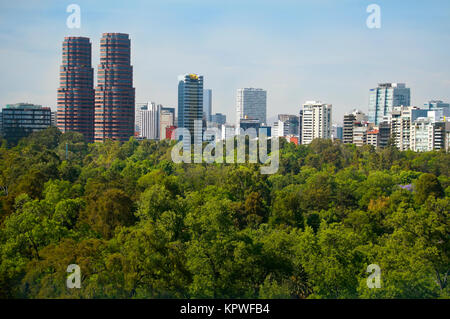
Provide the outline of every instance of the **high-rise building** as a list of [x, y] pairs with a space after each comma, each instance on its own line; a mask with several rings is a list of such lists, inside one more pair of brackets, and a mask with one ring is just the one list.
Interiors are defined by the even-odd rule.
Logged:
[[424, 104], [424, 108], [430, 110], [439, 109], [443, 109], [450, 110], [450, 104], [448, 103], [446, 103], [440, 100], [431, 100]]
[[450, 123], [448, 120], [444, 125], [444, 135], [445, 133], [444, 142], [444, 147], [447, 153], [448, 152], [450, 151]]
[[161, 105], [157, 105], [153, 102], [149, 102], [147, 103], [138, 103], [136, 109], [136, 124], [139, 134], [138, 136], [145, 139], [152, 139], [154, 140], [159, 139], [160, 129], [160, 113]]
[[46, 129], [47, 127], [51, 126], [51, 109], [48, 107], [42, 107], [41, 105], [37, 105], [26, 103], [20, 103], [8, 105], [3, 109], [2, 116], [2, 128], [4, 137], [8, 142], [17, 143], [22, 138], [27, 136], [33, 132]]
[[389, 121], [391, 125], [391, 136], [394, 138], [395, 144], [399, 150], [403, 151], [411, 149], [411, 125], [417, 118], [422, 117], [427, 117], [427, 110], [423, 110], [416, 107], [406, 106], [401, 106], [399, 107], [394, 107], [389, 117]]
[[353, 142], [353, 130], [354, 124], [356, 121], [356, 117], [353, 113], [349, 113], [344, 115], [343, 126], [343, 144], [352, 144]]
[[197, 121], [202, 121], [203, 117], [203, 76], [195, 74], [186, 74], [179, 77], [178, 92], [178, 127], [186, 129], [190, 132], [191, 138], [191, 143], [201, 143], [203, 139], [203, 134], [204, 128], [202, 124], [194, 130], [194, 127]]
[[411, 150], [418, 152], [424, 152], [443, 149], [445, 148], [445, 122], [435, 122], [430, 118], [420, 117], [411, 123]]
[[161, 107], [160, 112], [160, 117], [159, 115], [160, 120], [159, 124], [160, 130], [159, 136], [160, 140], [163, 140], [169, 137], [166, 136], [166, 128], [174, 126], [175, 122], [175, 108]]
[[133, 69], [131, 65], [131, 47], [129, 35], [120, 33], [104, 33], [100, 42], [100, 63], [98, 67], [98, 84], [95, 90], [95, 142], [103, 141], [107, 139], [122, 141], [127, 141], [130, 137], [134, 135], [135, 127], [135, 90], [133, 87]]
[[93, 71], [91, 59], [91, 43], [89, 38], [81, 37], [65, 37], [62, 49], [62, 63], [60, 69], [60, 86], [57, 93], [57, 126], [62, 132], [73, 131], [83, 134], [86, 141], [93, 142], [94, 138], [94, 99], [93, 76]]
[[3, 116], [1, 110], [0, 113], [0, 140], [3, 136]]
[[337, 124], [333, 124], [332, 127], [332, 138], [333, 140], [337, 139], [342, 140], [343, 134], [343, 127]]
[[370, 90], [369, 107], [369, 122], [374, 123], [377, 125], [383, 121], [384, 117], [388, 116], [392, 111], [395, 106], [410, 106], [410, 89], [406, 87], [405, 83], [383, 83], [378, 85], [378, 87]]
[[221, 113], [216, 113], [211, 116], [211, 122], [218, 124], [219, 126], [225, 124], [226, 122], [226, 115], [225, 115]]
[[211, 121], [212, 109], [212, 90], [210, 89], [204, 89], [203, 92], [203, 114], [205, 121], [209, 122]]
[[237, 97], [236, 110], [237, 114], [236, 121], [237, 126], [239, 126], [239, 120], [246, 118], [251, 119], [255, 119], [259, 120], [261, 124], [267, 124], [266, 112], [267, 114], [267, 93], [264, 89], [246, 88], [242, 88], [237, 90]]
[[378, 126], [379, 133], [378, 136], [378, 147], [383, 148], [387, 146], [390, 138], [391, 138], [391, 126], [389, 122], [383, 121], [385, 122], [381, 122]]
[[[344, 115], [342, 134], [342, 142], [345, 144], [351, 144], [355, 143], [355, 128], [357, 127], [366, 126], [368, 118], [365, 113], [357, 109], [355, 109], [350, 113]], [[359, 129], [358, 135], [361, 135], [364, 129]], [[356, 139], [358, 141], [356, 144], [360, 145], [360, 140], [358, 136]], [[364, 138], [364, 135], [359, 137]]]
[[284, 136], [293, 135], [298, 136], [299, 124], [299, 117], [296, 115], [283, 114], [279, 114], [278, 117], [278, 121], [281, 121], [283, 124], [283, 135], [278, 135], [280, 136]]
[[298, 144], [302, 144], [302, 136], [303, 114], [303, 110], [300, 110], [299, 113], [299, 120], [298, 135], [299, 139], [298, 137]]
[[324, 104], [320, 102], [316, 101], [307, 101], [303, 106], [302, 138], [302, 144], [310, 144], [314, 139], [318, 138], [327, 139], [331, 139], [332, 115], [332, 104]]

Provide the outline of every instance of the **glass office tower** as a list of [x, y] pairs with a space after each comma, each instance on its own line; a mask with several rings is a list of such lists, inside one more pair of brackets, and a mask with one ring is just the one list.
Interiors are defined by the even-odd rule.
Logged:
[[195, 74], [187, 74], [185, 75], [179, 76], [178, 93], [178, 127], [188, 129], [191, 136], [191, 144], [195, 141], [202, 141], [203, 128], [202, 124], [194, 131], [195, 121], [203, 121], [203, 76]]
[[378, 85], [378, 87], [370, 90], [369, 107], [369, 122], [377, 125], [382, 122], [384, 117], [389, 115], [392, 111], [393, 107], [398, 106], [410, 106], [410, 89], [405, 87], [407, 86], [403, 83], [383, 83]]

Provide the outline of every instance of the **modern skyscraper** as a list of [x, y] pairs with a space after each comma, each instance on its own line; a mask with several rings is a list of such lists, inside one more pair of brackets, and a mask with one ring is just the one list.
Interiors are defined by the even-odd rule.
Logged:
[[109, 139], [123, 141], [127, 141], [130, 137], [134, 135], [135, 125], [135, 90], [133, 87], [133, 70], [130, 63], [131, 53], [131, 48], [129, 35], [120, 33], [104, 33], [100, 42], [100, 64], [98, 67], [98, 85], [95, 90], [95, 141], [99, 142]]
[[37, 105], [26, 103], [20, 103], [8, 105], [3, 109], [2, 116], [2, 128], [4, 137], [8, 142], [17, 143], [22, 138], [27, 136], [33, 132], [46, 129], [47, 127], [51, 126], [51, 109], [48, 107], [42, 107], [41, 105]]
[[302, 144], [310, 144], [315, 138], [329, 139], [331, 138], [332, 116], [332, 104], [324, 104], [320, 102], [316, 101], [307, 101], [303, 106], [302, 138]]
[[206, 121], [209, 122], [211, 121], [212, 109], [212, 90], [210, 89], [204, 89], [203, 92], [203, 115]]
[[237, 99], [236, 110], [237, 114], [236, 121], [237, 126], [239, 126], [239, 120], [246, 118], [251, 119], [255, 119], [259, 120], [261, 124], [267, 124], [266, 112], [267, 114], [267, 93], [264, 89], [247, 88], [237, 89]]
[[410, 106], [410, 89], [405, 87], [407, 86], [403, 83], [383, 83], [378, 85], [378, 87], [370, 90], [369, 107], [369, 122], [374, 123], [377, 125], [382, 122], [384, 117], [389, 115], [392, 111], [395, 106]]
[[194, 127], [195, 121], [202, 121], [203, 117], [203, 77], [195, 74], [187, 74], [179, 76], [178, 93], [178, 127], [188, 129], [191, 136], [191, 143], [198, 142], [202, 142], [203, 133], [204, 128], [202, 127], [194, 132]]
[[83, 134], [86, 141], [90, 142], [94, 142], [94, 99], [93, 76], [93, 71], [91, 59], [91, 43], [89, 38], [81, 37], [65, 37], [62, 49], [62, 63], [60, 69], [60, 86], [57, 93], [57, 126], [62, 132], [73, 131]]

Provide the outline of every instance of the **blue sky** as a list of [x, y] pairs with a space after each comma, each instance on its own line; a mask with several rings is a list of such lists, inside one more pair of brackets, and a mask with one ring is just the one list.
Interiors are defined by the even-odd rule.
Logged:
[[[60, 0], [12, 1], [0, 0], [0, 106], [23, 101], [55, 107], [63, 36], [78, 35], [90, 37], [93, 44], [93, 65], [96, 70], [99, 59], [99, 40], [103, 32], [128, 32], [132, 40], [132, 59], [137, 102], [153, 101], [176, 108], [177, 96], [177, 76], [186, 73], [199, 73], [205, 76], [205, 88], [213, 89], [213, 112], [225, 113], [230, 122], [234, 122], [236, 89], [242, 87], [260, 87], [268, 90], [268, 117], [284, 112], [296, 114], [305, 100], [318, 100], [333, 104], [333, 117], [335, 122], [341, 122], [344, 113], [354, 108], [367, 109], [369, 89], [381, 82], [405, 82], [411, 88], [413, 105], [421, 105], [430, 98], [450, 101], [450, 0], [417, 1], [413, 0], [259, 0], [164, 0], [146, 1]], [[68, 14], [65, 9], [71, 2], [81, 6], [81, 29], [70, 29], [65, 25]], [[381, 29], [368, 29], [366, 7], [373, 3], [381, 5]]]

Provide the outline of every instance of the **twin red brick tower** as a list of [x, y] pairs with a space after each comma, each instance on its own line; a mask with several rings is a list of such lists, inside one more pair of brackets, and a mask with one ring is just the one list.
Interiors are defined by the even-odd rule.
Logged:
[[57, 126], [62, 132], [75, 131], [83, 134], [87, 142], [101, 142], [107, 139], [126, 141], [134, 135], [135, 103], [135, 90], [133, 86], [133, 70], [130, 62], [131, 48], [129, 35], [120, 33], [104, 33], [100, 42], [100, 62], [97, 75], [97, 86], [94, 91], [93, 82], [93, 72], [91, 57], [91, 43], [89, 38], [83, 37], [65, 37], [63, 44], [62, 64], [60, 70], [60, 85], [57, 98]]

